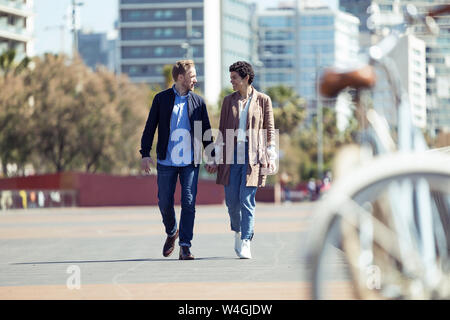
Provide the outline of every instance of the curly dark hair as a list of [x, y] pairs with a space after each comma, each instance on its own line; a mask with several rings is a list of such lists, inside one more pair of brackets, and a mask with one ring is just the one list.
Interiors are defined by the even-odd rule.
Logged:
[[229, 72], [237, 72], [241, 78], [245, 78], [249, 74], [249, 78], [248, 82], [250, 85], [253, 81], [255, 75], [254, 72], [253, 67], [247, 62], [243, 61], [239, 61], [234, 63], [229, 67]]

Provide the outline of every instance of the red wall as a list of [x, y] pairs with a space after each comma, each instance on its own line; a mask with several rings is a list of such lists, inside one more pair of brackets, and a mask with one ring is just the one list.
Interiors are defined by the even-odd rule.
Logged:
[[[103, 174], [92, 174], [82, 173], [67, 172], [63, 173], [12, 178], [0, 179], [0, 190], [77, 190], [77, 206], [117, 206], [140, 205], [157, 205], [157, 185], [156, 176], [118, 176]], [[224, 191], [222, 186], [216, 185], [214, 181], [210, 181], [200, 180], [198, 185], [197, 204], [221, 204], [224, 200]], [[175, 200], [176, 204], [180, 204], [180, 187], [178, 184], [175, 195]]]
[[[154, 205], [158, 205], [157, 194], [157, 181], [155, 175], [147, 176], [120, 176], [104, 174], [94, 174], [70, 172], [63, 172], [65, 173], [40, 175], [23, 177], [0, 179], [0, 190], [16, 190], [39, 191], [51, 190], [55, 191], [70, 190], [76, 191], [77, 196], [76, 205], [81, 207], [92, 206], [115, 206]], [[205, 180], [199, 180], [196, 204], [222, 204], [224, 201], [224, 189], [222, 185], [217, 185], [215, 181]], [[273, 187], [267, 187], [263, 188], [259, 188], [256, 197], [256, 201], [269, 202], [274, 202], [274, 194]], [[175, 204], [180, 205], [180, 186], [178, 182], [175, 197]]]

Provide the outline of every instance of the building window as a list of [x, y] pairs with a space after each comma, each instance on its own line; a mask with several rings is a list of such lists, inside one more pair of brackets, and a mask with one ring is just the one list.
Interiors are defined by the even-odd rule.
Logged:
[[[121, 9], [121, 21], [126, 22], [163, 21], [182, 21], [186, 20], [186, 9], [127, 9]], [[193, 8], [192, 11], [192, 19], [195, 21], [203, 20], [203, 8]]]
[[333, 40], [334, 38], [334, 34], [335, 34], [334, 30], [302, 30], [300, 33], [300, 39], [303, 40]]
[[159, 3], [166, 4], [171, 2], [174, 3], [193, 2], [203, 2], [203, 0], [120, 0], [120, 4], [150, 4]]
[[300, 19], [300, 25], [303, 26], [330, 26], [334, 24], [334, 17], [330, 16], [302, 16]]
[[293, 40], [294, 38], [294, 33], [292, 32], [281, 31], [269, 30], [270, 31], [266, 31], [264, 37], [265, 40]]
[[264, 46], [264, 52], [269, 52], [273, 54], [290, 54], [294, 53], [294, 48], [293, 46], [279, 45], [268, 45]]
[[282, 16], [284, 17], [260, 17], [259, 20], [259, 25], [263, 27], [290, 27], [294, 25], [293, 17], [288, 17]]
[[[123, 28], [121, 32], [121, 37], [123, 41], [132, 40], [142, 40], [165, 39], [184, 39], [187, 37], [186, 28], [182, 27], [169, 27], [165, 28]], [[199, 33], [200, 37], [204, 36], [203, 35], [203, 28], [196, 27], [192, 29], [195, 33]]]
[[[185, 56], [186, 50], [181, 47], [182, 46], [130, 46], [122, 47], [122, 57], [125, 59], [132, 59], [155, 58], [181, 58]], [[203, 57], [203, 46], [192, 46], [194, 58]]]

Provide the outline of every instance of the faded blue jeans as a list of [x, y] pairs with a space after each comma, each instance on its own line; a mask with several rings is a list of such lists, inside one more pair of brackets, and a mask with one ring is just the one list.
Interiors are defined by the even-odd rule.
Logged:
[[197, 191], [199, 167], [192, 165], [181, 167], [169, 166], [165, 166], [158, 163], [157, 168], [158, 198], [158, 204], [162, 217], [165, 228], [165, 231], [168, 236], [173, 236], [176, 232], [177, 228], [177, 224], [174, 206], [174, 195], [178, 178], [179, 175], [181, 189], [181, 208], [179, 232], [179, 245], [190, 247], [193, 236], [193, 232], [195, 216], [195, 206]]
[[230, 164], [230, 171], [229, 184], [225, 186], [225, 200], [230, 218], [231, 231], [241, 232], [241, 239], [243, 240], [248, 239], [249, 240], [253, 239], [254, 229], [255, 195], [256, 197], [257, 187], [246, 187], [246, 175], [249, 162], [248, 157], [248, 143], [245, 144], [245, 164], [243, 158], [238, 163], [238, 153], [236, 147], [234, 153], [234, 164]]

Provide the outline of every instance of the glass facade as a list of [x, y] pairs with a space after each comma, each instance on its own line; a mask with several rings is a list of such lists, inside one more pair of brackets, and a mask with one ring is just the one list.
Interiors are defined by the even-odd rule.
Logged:
[[221, 81], [222, 88], [231, 88], [229, 72], [229, 66], [238, 61], [246, 61], [252, 64], [252, 58], [251, 54], [252, 48], [252, 37], [251, 20], [253, 15], [249, 1], [237, 0], [225, 0], [221, 2], [222, 18], [222, 51], [222, 72]]
[[324, 67], [339, 65], [349, 65], [356, 59], [358, 51], [358, 22], [356, 18], [338, 11], [323, 8], [307, 8], [295, 12], [296, 8], [268, 9], [259, 16], [260, 39], [259, 52], [263, 68], [264, 77], [258, 84], [263, 87], [268, 87], [281, 84], [294, 88], [299, 95], [311, 102], [316, 100], [316, 83], [317, 73]]
[[87, 66], [94, 70], [99, 65], [109, 66], [108, 42], [106, 34], [102, 33], [90, 34], [86, 34], [78, 31], [78, 45], [80, 55]]
[[[121, 54], [123, 59], [132, 59], [155, 58], [168, 58], [181, 59], [185, 53], [185, 49], [178, 45], [164, 46], [130, 46], [122, 47]], [[203, 46], [192, 46], [194, 55], [194, 57], [203, 57]]]
[[334, 20], [332, 16], [325, 16], [315, 15], [313, 16], [301, 16], [300, 19], [300, 26], [305, 26], [309, 27], [316, 26], [334, 26]]
[[189, 2], [193, 3], [198, 2], [203, 2], [203, 0], [187, 0], [189, 1], [183, 0], [120, 0], [120, 4], [153, 4], [172, 3], [184, 3]]
[[331, 29], [329, 30], [319, 30], [309, 29], [307, 30], [301, 30], [300, 33], [300, 38], [302, 41], [315, 40], [319, 41], [322, 40], [333, 40], [335, 31]]
[[[201, 92], [205, 90], [203, 82], [204, 70], [203, 60], [204, 56], [204, 49], [203, 0], [191, 0], [187, 1], [173, 0], [120, 0], [119, 14], [120, 18], [120, 72], [128, 74], [134, 82], [146, 82], [150, 84], [164, 86], [165, 79], [163, 75], [163, 67], [167, 64], [172, 64], [178, 60], [192, 58], [196, 63], [196, 68], [199, 82], [198, 86]], [[188, 21], [188, 16], [193, 19]]]
[[270, 17], [265, 16], [267, 17], [260, 17], [259, 20], [259, 26], [262, 27], [274, 28], [279, 27], [293, 27], [295, 22], [293, 17], [285, 16], [276, 16]]
[[296, 44], [296, 31], [295, 10], [292, 8], [284, 9], [269, 9], [262, 12], [258, 18], [259, 37], [259, 47], [258, 49], [261, 66], [259, 72], [262, 76], [254, 78], [256, 87], [265, 90], [266, 88], [282, 84], [295, 89], [296, 77], [297, 59]]
[[300, 95], [311, 101], [317, 100], [316, 83], [317, 75], [321, 73], [324, 67], [350, 67], [356, 60], [359, 49], [358, 38], [359, 34], [358, 25], [358, 19], [352, 16], [339, 11], [333, 11], [325, 9], [309, 9], [301, 12], [300, 17], [299, 50], [299, 67], [300, 71], [299, 90]]
[[264, 37], [262, 37], [266, 40], [294, 40], [294, 34], [290, 32], [286, 32], [282, 30], [266, 30], [264, 33]]
[[276, 82], [281, 83], [292, 82], [296, 79], [294, 79], [294, 75], [291, 73], [284, 73], [276, 72], [274, 73], [267, 73], [265, 76], [265, 81], [270, 82]]
[[[181, 40], [186, 39], [187, 35], [187, 31], [185, 27], [141, 27], [139, 28], [133, 27], [124, 29], [121, 30], [121, 36], [122, 40], [153, 40], [172, 39], [176, 39]], [[194, 27], [193, 32], [198, 34], [201, 37], [203, 37], [203, 27]]]
[[[146, 64], [142, 65], [135, 64], [133, 65], [123, 65], [122, 68], [122, 72], [127, 74], [131, 77], [158, 77], [162, 74], [163, 70], [163, 66], [159, 65], [150, 65]], [[201, 64], [197, 64], [199, 65], [196, 65], [196, 69], [197, 73], [202, 74], [204, 73], [203, 67]]]
[[294, 67], [294, 63], [293, 60], [289, 59], [273, 58], [275, 59], [267, 58], [263, 58], [262, 61], [266, 69], [267, 68], [292, 68]]
[[[205, 54], [213, 47], [205, 42], [205, 12], [207, 5], [220, 11], [220, 24], [217, 24], [217, 35], [220, 45], [220, 52], [215, 51], [219, 61], [220, 75], [220, 86], [224, 88], [230, 85], [228, 66], [237, 61], [242, 60], [252, 62], [252, 42], [253, 32], [251, 28], [254, 14], [249, 0], [226, 0], [214, 1], [217, 6], [202, 0], [120, 0], [119, 12], [120, 16], [120, 71], [129, 75], [133, 81], [164, 85], [162, 70], [164, 65], [171, 64], [180, 59], [192, 58], [196, 64], [200, 92], [205, 93]], [[191, 16], [192, 20], [188, 21]]]
[[264, 45], [263, 48], [265, 53], [278, 54], [294, 54], [294, 47], [291, 45]]
[[[135, 22], [158, 21], [175, 21], [186, 20], [186, 9], [143, 9], [135, 10], [125, 9], [121, 11], [122, 22]], [[195, 21], [199, 21], [203, 20], [203, 10], [200, 8], [192, 8], [192, 19]]]

